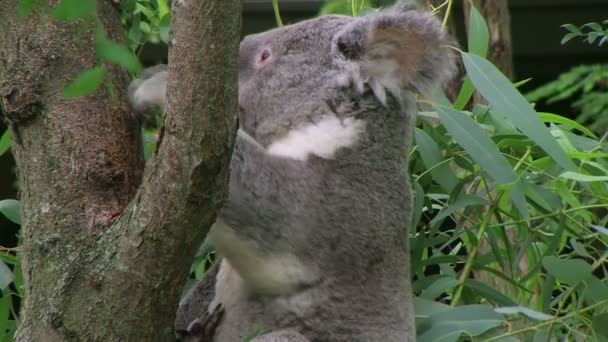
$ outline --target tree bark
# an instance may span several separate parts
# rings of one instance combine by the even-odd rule
[[[64,99],[61,89],[80,72],[98,63],[94,47],[94,26],[81,22],[70,24],[61,23],[44,14],[49,9],[39,8],[28,18],[19,17],[17,0],[0,0],[0,93],[7,119],[14,135],[13,151],[18,164],[22,207],[21,257],[25,278],[26,292],[17,341],[170,341],[173,337],[172,327],[179,296],[193,256],[227,195],[228,168],[236,127],[237,99],[237,63],[241,5],[239,0],[174,1],[172,48],[170,54],[169,105],[155,154],[144,170],[139,129],[124,103],[128,78],[123,71],[111,66],[111,79],[118,92],[117,100],[104,88],[85,98]],[[122,36],[119,14],[109,1],[99,1],[98,15],[110,38],[120,41]]]

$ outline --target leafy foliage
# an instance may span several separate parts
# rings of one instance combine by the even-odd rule
[[[564,44],[573,39],[578,37],[582,37],[588,44],[593,44],[599,39],[598,45],[601,46],[608,42],[608,20],[604,20],[602,24],[595,22],[587,23],[580,27],[580,28],[572,24],[565,24],[561,26],[569,32],[562,39],[561,43]]]
[[[144,44],[148,42],[155,43],[161,43],[169,44],[170,34],[171,12],[167,0],[127,0],[121,2],[123,14],[122,21],[127,33],[129,47],[132,51],[136,51]]]
[[[527,94],[528,100],[533,102],[544,101],[549,104],[569,99],[576,99],[572,105],[579,113],[577,121],[585,125],[598,134],[602,134],[608,130],[608,64],[597,64],[595,65],[583,65],[577,66],[559,76],[557,80],[548,83]]]

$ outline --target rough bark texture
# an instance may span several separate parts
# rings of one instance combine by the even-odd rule
[[[18,16],[18,0],[0,0],[0,96],[15,139],[13,150],[18,164],[22,206],[22,259],[27,293],[17,341],[172,341],[172,326],[180,292],[195,252],[226,196],[228,165],[236,126],[237,100],[236,78],[241,5],[239,0],[175,1],[173,49],[170,56],[169,109],[157,152],[144,171],[139,130],[125,104],[127,78],[124,72],[111,67],[112,80],[119,95],[115,100],[104,89],[84,98],[64,99],[61,91],[78,73],[98,63],[93,44],[94,26],[81,22],[74,24],[58,23],[41,8],[27,19]],[[109,1],[98,1],[100,18],[111,38],[120,41],[122,37],[119,14]]]

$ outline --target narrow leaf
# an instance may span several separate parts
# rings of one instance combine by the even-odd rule
[[[560,42],[561,45],[563,45],[565,44],[574,38],[578,37],[581,35],[574,33],[569,33],[565,35],[564,36]]]
[[[596,176],[584,174],[576,172],[567,171],[559,175],[560,178],[563,178],[573,180],[580,182],[607,182],[608,180],[608,175],[606,176]]]
[[[500,184],[507,184],[514,183],[517,177],[511,166],[500,152],[492,140],[486,134],[481,127],[465,114],[461,112],[445,106],[438,106],[437,111],[444,126],[455,141],[463,147],[472,159],[476,161],[494,180]],[[523,190],[516,184],[511,191],[511,198],[523,217],[528,217],[528,212],[526,202],[523,194]]]
[[[567,30],[572,33],[576,33],[580,35],[582,34],[582,31],[576,26],[572,24],[565,24],[560,26],[564,28]]]
[[[454,174],[447,163],[440,164],[444,160],[439,147],[426,132],[420,129],[416,128],[415,133],[416,144],[417,144],[420,151],[420,155],[427,169],[431,169],[431,174],[436,182],[447,192],[451,192],[458,182],[458,178]]]
[[[4,131],[4,132],[0,138],[0,156],[2,155],[9,150],[12,144],[12,139],[8,129]]]
[[[539,117],[530,104],[523,96],[501,72],[493,65],[485,59],[473,54],[462,53],[463,61],[468,74],[476,88],[489,103],[497,110],[501,112],[521,131],[531,139],[557,162],[563,168],[571,171],[576,169],[575,164],[569,159],[567,155],[552,136],[547,128],[541,121]]]
[[[104,33],[99,30],[96,39],[96,51],[99,57],[105,60],[119,65],[131,72],[136,73],[141,69],[141,65],[137,57],[125,46],[113,42],[106,38]]]
[[[542,121],[547,123],[551,123],[560,124],[576,129],[580,131],[586,135],[591,137],[595,139],[598,139],[596,135],[588,129],[575,121],[559,115],[550,113],[542,112],[538,112],[539,116]]]
[[[77,97],[89,95],[95,92],[99,88],[103,81],[105,74],[106,69],[104,65],[101,65],[80,73],[75,80],[64,89],[64,97]]]
[[[580,259],[561,259],[555,256],[548,256],[543,259],[542,264],[548,272],[557,278],[557,279],[572,285],[584,280],[592,276],[592,267],[584,261]]]
[[[0,212],[11,221],[17,224],[20,224],[20,202],[16,200],[12,199],[6,199],[0,201]]]
[[[486,201],[480,197],[473,195],[463,195],[458,198],[455,202],[442,209],[431,221],[429,224],[431,227],[435,225],[448,216],[457,211],[464,208],[476,206],[481,206],[486,204]]]
[[[92,17],[96,14],[96,0],[63,0],[52,12],[53,16],[58,19],[70,22],[75,21],[79,19],[85,18]]]
[[[514,306],[512,307],[506,307],[496,308],[495,311],[502,314],[522,314],[532,319],[543,321],[552,319],[553,317],[549,315],[524,307],[520,306]]]
[[[3,261],[0,261],[0,290],[4,290],[13,282],[14,278],[13,272],[10,269]]]
[[[487,55],[489,44],[489,32],[487,24],[483,17],[472,3],[470,7],[469,25],[468,44],[468,48],[469,52],[477,55],[482,57],[486,57]]]

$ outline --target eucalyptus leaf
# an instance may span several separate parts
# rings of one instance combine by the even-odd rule
[[[488,305],[468,305],[451,308],[450,310],[441,311],[433,314],[429,318],[430,328],[421,335],[417,337],[416,341],[420,342],[443,341],[457,341],[459,337],[463,334],[471,336],[478,336],[488,331],[501,325],[504,321],[504,317],[496,312]]]
[[[504,307],[496,308],[495,311],[502,314],[522,314],[532,319],[537,320],[543,321],[552,319],[554,317],[525,307],[519,306],[514,306],[512,307]]]
[[[573,180],[580,182],[607,182],[608,180],[608,175],[604,176],[596,176],[584,174],[576,172],[567,171],[559,175],[560,178],[568,179]]]
[[[0,290],[4,290],[12,283],[14,279],[14,275],[10,268],[2,261],[0,259]]]
[[[56,7],[55,7],[52,13],[54,17],[58,18],[58,19],[70,22],[85,18],[91,18],[95,16],[97,7],[97,0],[64,0]]]
[[[586,261],[579,259],[565,259],[554,256],[548,256],[543,259],[542,263],[548,273],[552,274],[557,279],[572,285],[589,278],[592,276],[592,267]]]
[[[429,286],[421,292],[420,297],[425,299],[432,300],[438,297],[442,294],[454,288],[459,285],[459,281],[453,277],[445,276],[437,279]]]
[[[8,129],[6,129],[0,138],[0,156],[7,152],[10,148],[12,144],[12,139],[10,133]]]
[[[77,76],[75,80],[66,87],[63,92],[64,96],[69,98],[74,97],[86,96],[91,94],[95,92],[101,85],[104,79],[106,69],[104,65],[101,65],[85,71],[81,73]]]
[[[496,181],[500,184],[514,184],[511,193],[511,199],[523,217],[528,217],[529,215],[525,199],[521,185],[515,184],[517,177],[511,166],[500,152],[494,143],[479,126],[470,117],[463,113],[446,106],[438,106],[437,109],[441,121],[454,140],[464,148],[470,157],[474,160]]]
[[[486,57],[488,51],[489,45],[489,30],[486,22],[484,18],[477,9],[473,3],[471,3],[470,10],[469,21],[469,25],[468,48],[469,52],[477,55],[482,57]]]
[[[458,184],[458,179],[450,168],[448,163],[441,164],[444,158],[438,145],[426,132],[417,128],[415,130],[415,137],[416,143],[420,152],[420,156],[424,163],[427,169],[431,169],[430,173],[435,181],[447,192],[451,192],[454,187]]]
[[[120,65],[129,71],[135,73],[139,72],[142,67],[137,57],[125,46],[113,42],[106,38],[103,32],[98,31],[96,38],[96,51],[99,57],[109,62]]]
[[[575,164],[570,160],[565,152],[557,143],[530,104],[524,97],[500,71],[488,61],[483,58],[476,55],[462,52],[463,61],[468,74],[476,88],[489,103],[492,107],[501,112],[521,131],[531,139],[557,162],[562,167],[566,170],[571,171],[576,169]]]
[[[0,211],[3,215],[16,224],[20,224],[20,202],[16,200],[12,199],[6,199],[4,200],[0,200]]]

